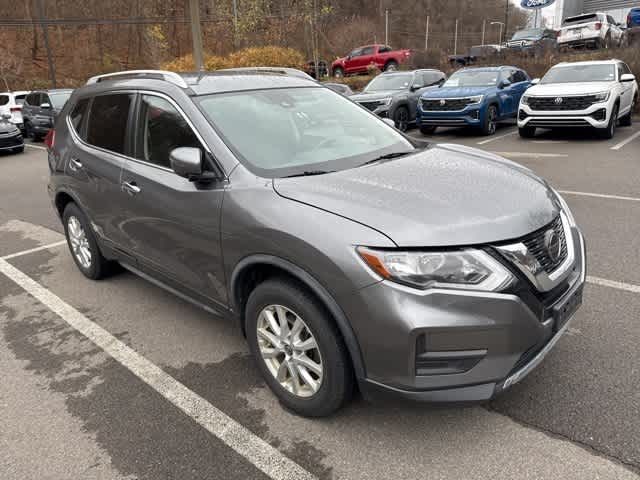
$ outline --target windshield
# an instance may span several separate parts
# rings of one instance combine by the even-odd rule
[[[371,92],[393,90],[403,90],[408,89],[411,84],[413,78],[413,74],[394,74],[392,75],[384,74],[376,77],[365,87],[364,92],[371,93]]]
[[[531,29],[527,30],[522,30],[517,32],[513,35],[512,40],[533,39],[540,38],[543,34],[544,30],[540,29]]]
[[[541,84],[562,83],[587,82],[607,82],[615,80],[615,67],[611,64],[600,64],[598,65],[575,65],[563,67],[557,67],[550,69],[540,82]]]
[[[369,112],[340,95],[324,87],[303,87],[249,91],[207,95],[195,99],[203,112],[230,149],[242,160],[249,169],[264,177],[282,177],[313,172],[342,170],[355,167],[384,155],[399,152],[409,152],[415,149],[401,134]]]
[[[579,24],[584,23],[592,22],[598,20],[597,14],[589,14],[573,17],[567,18],[563,21],[562,26]]]
[[[443,87],[465,87],[488,86],[496,86],[500,72],[497,70],[467,70],[465,71],[459,71],[455,73],[444,83]]]
[[[71,92],[66,92],[62,93],[49,93],[49,98],[52,103],[52,107],[56,109],[62,109],[67,101],[71,95]]]

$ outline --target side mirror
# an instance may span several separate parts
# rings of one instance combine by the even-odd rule
[[[415,91],[416,91],[425,87],[424,85],[423,85],[416,84],[412,85],[410,89],[412,92]]]
[[[169,157],[171,166],[174,172],[180,176],[188,179],[191,181],[197,181],[201,177],[203,172],[202,165],[202,152],[199,148],[181,147],[171,151]]]
[[[540,78],[533,78],[535,79],[531,80],[531,85],[535,85],[539,84],[540,80]]]
[[[632,82],[636,80],[636,79],[635,75],[631,74],[624,74],[620,77],[620,81],[625,83],[628,82]]]
[[[51,108],[51,104],[47,102],[40,104],[40,108],[46,109],[50,109]]]
[[[498,86],[499,89],[504,89],[510,86],[511,84],[511,82],[507,80],[501,80]]]

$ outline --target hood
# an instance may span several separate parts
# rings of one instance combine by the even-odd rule
[[[355,101],[371,101],[378,100],[395,96],[401,94],[407,94],[408,89],[404,89],[402,90],[397,90],[377,91],[369,93],[364,92],[357,94],[351,96],[350,98]]]
[[[325,210],[366,225],[383,233],[401,247],[429,247],[458,246],[491,243],[518,238],[546,225],[554,219],[559,209],[554,194],[544,181],[525,168],[497,156],[467,147],[448,145],[437,145],[409,156],[386,162],[318,176],[274,179],[274,188],[281,196]]]
[[[532,87],[527,90],[527,95],[542,96],[576,95],[587,94],[594,94],[609,90],[613,84],[613,82],[583,82],[579,83],[567,83],[545,84],[539,84]]]
[[[465,97],[486,94],[493,92],[496,87],[489,87],[483,86],[481,87],[443,87],[430,90],[421,96],[424,98],[448,98]]]

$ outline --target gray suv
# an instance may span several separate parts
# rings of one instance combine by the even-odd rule
[[[310,80],[286,74],[250,72],[184,74],[144,71],[104,75],[77,89],[57,119],[49,155],[51,198],[64,226],[73,259],[86,278],[101,279],[118,264],[217,315],[239,322],[261,374],[284,406],[304,416],[329,415],[346,402],[357,387],[366,398],[390,395],[430,402],[485,401],[519,381],[536,366],[559,339],[580,304],[585,276],[585,243],[566,203],[547,183],[522,166],[488,153],[456,145],[418,144],[346,98]]]
[[[25,98],[22,109],[23,124],[24,134],[27,138],[31,137],[35,140],[43,138],[54,125],[55,119],[71,95],[73,90],[69,89],[51,89],[53,90],[34,91],[30,92]]]

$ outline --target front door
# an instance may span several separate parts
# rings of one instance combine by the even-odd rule
[[[175,174],[170,166],[169,155],[172,150],[179,147],[199,147],[206,156],[206,150],[193,129],[175,103],[166,97],[154,94],[141,94],[138,104],[138,118],[135,130],[135,159],[126,160],[122,177],[122,188],[129,196],[126,208],[126,221],[120,226],[126,239],[126,247],[134,253],[142,269],[156,276],[169,285],[184,291],[189,295],[209,304],[227,306],[226,289],[221,257],[220,224],[221,207],[224,194],[224,183],[199,185]]]

